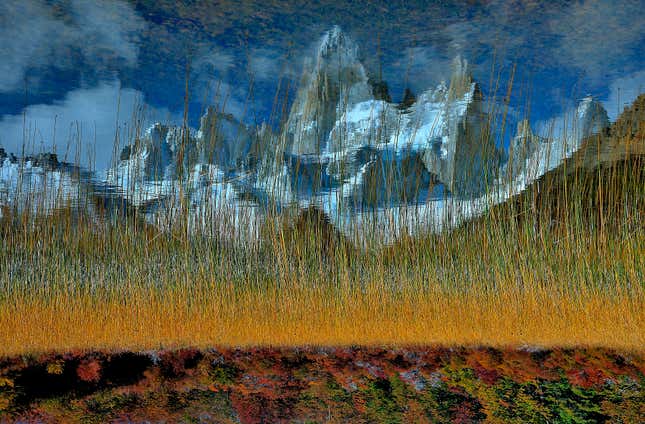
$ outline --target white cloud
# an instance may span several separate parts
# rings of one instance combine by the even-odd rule
[[[145,21],[139,16],[130,5],[120,0],[108,0],[97,2],[91,2],[83,0],[71,0],[66,11],[58,2],[53,5],[43,0],[2,1],[0,4],[0,70],[0,92],[7,92],[19,89],[28,69],[51,66],[66,70],[77,65],[75,58],[80,55],[93,69],[109,67],[116,60],[131,66],[136,64],[138,55],[137,34],[146,27]]]
[[[143,110],[143,118],[140,125],[142,131],[153,121],[170,122],[176,123],[181,118],[165,109],[157,109],[146,105],[140,92],[133,89],[121,88],[119,81],[111,81],[94,88],[73,90],[68,93],[64,100],[50,105],[42,104],[28,106],[21,115],[7,115],[0,119],[0,145],[10,152],[20,154],[25,144],[25,154],[43,151],[55,151],[61,160],[75,162],[77,147],[80,147],[80,164],[84,166],[93,165],[98,171],[107,168],[112,158],[117,124],[120,129],[121,138],[120,146],[131,142],[132,132],[137,124],[133,122],[133,116],[140,116],[135,112]]]
[[[392,69],[388,69],[387,74],[392,74],[392,80],[396,83],[404,84],[411,88],[416,92],[424,91],[429,88],[434,88],[439,82],[444,81],[448,82],[451,74],[451,59],[447,58],[432,46],[416,47],[406,48],[399,59],[395,62]],[[390,79],[390,75],[386,75],[386,79]]]
[[[135,42],[137,34],[146,28],[145,22],[128,3],[118,0],[113,0],[97,2],[92,2],[84,0],[72,0],[72,11],[83,39],[83,49],[88,57],[99,57],[107,51],[126,60],[128,64],[135,64],[138,56],[138,47]]]
[[[204,48],[196,55],[197,59],[192,63],[193,71],[199,75],[206,74],[224,76],[235,66],[235,58],[232,53],[217,46],[209,46],[208,48]]]
[[[301,75],[304,55],[286,55],[274,50],[261,48],[252,50],[249,56],[249,66],[254,78],[263,81],[276,81],[281,78],[285,78],[293,80],[298,80]]]
[[[253,121],[254,113],[266,106],[267,99],[272,99],[275,93],[270,93],[270,97],[257,97],[267,93],[258,94],[258,90],[263,90],[276,84],[281,77],[296,81],[301,72],[301,57],[289,58],[275,50],[260,48],[250,50],[246,59],[241,59],[235,52],[216,45],[201,46],[192,62],[190,87],[192,95],[196,98],[205,101],[206,105],[214,105],[225,113],[232,114],[238,120],[248,122]],[[252,82],[253,86],[250,99],[249,88]]]
[[[598,80],[604,78],[606,73],[619,71],[615,65],[623,63],[630,58],[625,57],[626,53],[641,50],[645,32],[645,21],[642,17],[643,11],[643,4],[641,0],[625,0],[621,1],[607,0],[589,0],[581,2],[575,2],[547,23],[552,32],[560,37],[560,41],[554,56],[566,66],[575,66],[586,73],[591,79]]]
[[[622,112],[626,106],[630,106],[639,94],[645,93],[645,70],[643,70],[615,80],[609,86],[610,92],[607,99],[602,103],[607,110],[610,120],[614,121]]]

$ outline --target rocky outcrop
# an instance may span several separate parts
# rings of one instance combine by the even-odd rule
[[[118,163],[106,172],[105,181],[110,187],[114,187],[114,195],[121,197],[145,215],[147,220],[163,229],[171,229],[180,218],[189,230],[218,237],[236,238],[249,240],[256,238],[259,202],[253,202],[255,193],[247,192],[252,172],[247,168],[257,163],[258,138],[253,136],[245,126],[229,115],[221,113],[213,108],[208,108],[200,121],[200,129],[195,131],[185,127],[177,127],[155,124],[144,133],[142,137],[123,149]]]
[[[156,123],[132,144],[124,147],[120,155],[120,163],[108,172],[108,181],[117,184],[119,179],[145,182],[181,179],[180,173],[185,177],[196,165],[215,165],[223,172],[231,172],[243,168],[251,150],[253,140],[246,127],[229,115],[218,112],[213,108],[209,107],[201,119],[199,132],[188,128],[169,126]]]
[[[57,209],[66,208],[84,213],[88,216],[94,216],[92,197],[95,188],[91,173],[71,164],[59,161],[55,153],[42,153],[18,158],[13,153],[7,154],[0,149],[0,208],[15,214],[28,213],[34,215],[45,215]]]
[[[557,136],[539,137],[533,134],[527,121],[522,121],[518,127],[518,133],[511,142],[509,160],[501,174],[505,176],[507,181],[516,181],[524,185],[529,183],[547,172],[559,167],[565,161],[580,151],[590,137],[594,135],[602,136],[608,131],[609,123],[606,111],[601,103],[589,96],[588,96],[581,100],[577,108],[564,116],[562,120],[562,125]]]
[[[182,148],[184,157],[188,157],[193,149],[195,144],[191,136],[187,134],[188,144],[184,139],[184,130],[180,127],[172,127],[156,123],[131,145],[126,145],[120,153],[120,161],[116,166],[108,171],[107,181],[113,184],[133,189],[136,182],[144,182],[175,178],[179,158]]]
[[[577,120],[575,129],[573,130],[578,132],[577,135],[579,138],[583,138],[593,134],[601,134],[606,132],[610,126],[609,120],[607,112],[601,103],[590,95],[582,99],[578,107],[576,115]]]
[[[200,129],[196,137],[199,145],[200,162],[205,163],[214,164],[226,171],[232,171],[244,167],[253,146],[253,138],[245,126],[235,119],[232,115],[220,113],[210,106],[200,122]]]
[[[586,119],[590,134],[585,134],[579,149],[572,155],[570,168],[580,168],[593,169],[597,167],[613,167],[616,163],[636,157],[645,158],[645,95],[640,95],[631,106],[627,107],[613,124],[607,127],[607,116],[601,105],[596,105],[589,107]],[[595,113],[595,122],[587,122],[594,117],[591,113]]]
[[[480,194],[490,187],[496,176],[496,170],[499,165],[500,155],[494,144],[493,135],[485,127],[489,121],[483,107],[483,97],[479,85],[473,81],[467,60],[457,57],[453,63],[453,71],[448,90],[442,85],[432,93],[432,101],[438,103],[442,113],[439,125],[433,139],[435,145],[424,151],[424,161],[429,170],[437,174],[440,180],[455,194],[461,196],[471,196]]]
[[[534,158],[536,152],[540,146],[548,142],[548,139],[535,135],[531,129],[529,121],[525,119],[518,123],[516,134],[512,140],[509,147],[509,157],[507,167],[508,177],[511,179],[521,173],[527,166],[527,159]]]

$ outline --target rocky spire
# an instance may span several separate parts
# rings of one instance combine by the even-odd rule
[[[400,110],[401,109],[406,109],[413,105],[416,101],[417,100],[415,95],[414,94],[411,89],[406,87],[405,89],[403,98],[399,105]]]
[[[581,100],[576,112],[577,122],[576,121],[577,126],[574,130],[578,132],[579,138],[584,138],[594,134],[599,134],[605,131],[609,128],[609,120],[607,112],[601,103],[593,98],[593,96],[588,95]]]
[[[509,149],[509,161],[507,165],[506,174],[510,173],[509,177],[515,177],[526,169],[526,160],[535,153],[540,143],[545,143],[546,140],[534,134],[530,126],[528,119],[524,119],[517,123],[517,129],[516,134],[510,144]]]
[[[327,31],[320,40],[315,63],[305,71],[283,135],[286,152],[293,154],[316,154],[328,148],[329,134],[339,115],[348,108],[357,103],[374,98],[365,69],[358,59],[358,46],[338,26],[334,26],[331,30]]]
[[[452,73],[450,78],[449,97],[451,99],[459,98],[461,97],[470,90],[470,85],[472,82],[472,77],[467,60],[463,59],[459,54],[453,59],[452,66]]]

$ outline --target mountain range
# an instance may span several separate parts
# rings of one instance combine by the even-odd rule
[[[247,240],[256,238],[262,222],[277,211],[318,209],[344,234],[353,238],[371,236],[388,241],[407,233],[432,232],[454,227],[519,194],[545,174],[559,168],[567,159],[585,154],[583,148],[590,136],[609,131],[610,124],[603,106],[591,97],[583,98],[556,138],[534,135],[528,121],[521,121],[507,151],[495,143],[499,138],[495,120],[477,82],[473,80],[467,60],[455,57],[450,80],[416,95],[407,90],[402,102],[392,102],[385,82],[371,77],[361,62],[357,44],[338,27],[333,27],[319,40],[317,52],[307,64],[286,121],[277,131],[265,125],[252,129],[213,107],[202,116],[199,129],[156,123],[122,149],[113,166],[104,172],[91,172],[57,160],[53,153],[19,158],[0,149],[0,209],[46,213],[59,207],[74,206],[96,215],[105,209],[116,211],[131,209],[143,214],[147,221],[166,229],[183,216],[193,231]],[[625,146],[607,145],[595,152],[608,159]]]

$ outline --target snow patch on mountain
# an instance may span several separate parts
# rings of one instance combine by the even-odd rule
[[[34,215],[46,213],[52,210],[66,206],[72,206],[77,207],[82,196],[83,188],[78,177],[75,178],[72,172],[56,165],[43,164],[41,160],[30,158],[23,160],[6,157],[0,161],[0,214],[2,208],[9,208],[19,213],[28,212]]]

